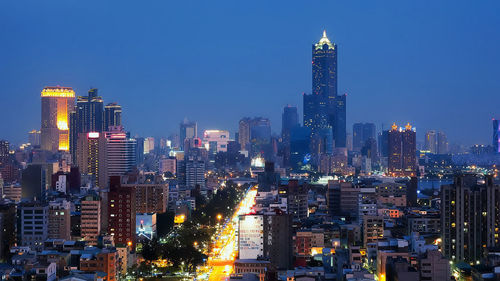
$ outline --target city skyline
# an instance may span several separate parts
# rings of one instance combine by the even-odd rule
[[[201,131],[205,129],[229,130],[233,135],[238,126],[237,120],[245,116],[270,117],[273,133],[281,132],[281,108],[288,103],[297,106],[302,117],[302,92],[310,93],[310,45],[320,39],[325,28],[331,41],[339,45],[339,94],[348,93],[347,127],[350,134],[353,122],[374,122],[380,132],[382,122],[387,130],[393,122],[414,124],[420,142],[427,130],[440,130],[447,134],[450,143],[475,144],[491,144],[491,118],[498,117],[495,107],[500,85],[495,79],[500,58],[494,51],[499,44],[492,5],[487,3],[472,6],[467,14],[463,8],[464,3],[458,2],[452,8],[442,4],[393,4],[382,8],[372,3],[365,3],[362,10],[357,4],[325,4],[325,11],[316,11],[320,17],[313,17],[312,7],[295,3],[283,8],[291,14],[278,13],[282,23],[271,17],[279,5],[271,3],[267,11],[251,7],[247,10],[235,4],[233,13],[223,13],[218,5],[187,7],[181,4],[170,7],[179,9],[194,8],[194,15],[183,19],[173,14],[171,20],[158,15],[172,5],[155,3],[137,9],[137,16],[146,20],[135,27],[127,24],[115,34],[109,33],[116,27],[114,23],[132,11],[130,6],[121,7],[126,14],[106,16],[113,6],[104,4],[95,16],[100,20],[99,26],[83,16],[90,8],[83,4],[72,8],[66,4],[34,4],[32,9],[23,9],[15,3],[3,3],[2,23],[7,26],[6,37],[11,38],[21,35],[26,39],[7,41],[3,54],[10,53],[4,59],[6,68],[0,69],[3,82],[2,98],[11,105],[0,113],[2,119],[15,114],[20,107],[28,112],[0,128],[12,143],[26,142],[28,130],[38,129],[39,107],[37,98],[42,87],[59,85],[73,88],[77,95],[84,95],[92,87],[98,88],[100,94],[106,97],[106,102],[118,102],[124,109],[124,123],[134,136],[165,136],[178,131],[178,123],[185,118],[198,122]],[[52,19],[46,19],[33,28],[30,24],[47,11],[64,11],[75,18],[74,22],[62,24]],[[73,32],[83,32],[68,45],[40,44],[47,38],[73,39]],[[222,18],[200,27],[201,22],[212,18],[200,12],[204,9]],[[248,17],[263,17],[262,23],[254,25],[248,23]],[[163,27],[168,27],[162,40],[152,35]],[[94,38],[99,42],[86,48],[77,46]],[[303,27],[297,24],[294,19],[300,16],[308,19]],[[384,16],[397,17],[389,23],[378,18]],[[168,24],[175,19],[182,23],[173,28]],[[234,21],[233,26],[222,25],[224,19]],[[18,15],[22,12],[29,20],[21,22]],[[195,15],[199,17],[191,24],[188,19]],[[40,43],[35,47],[23,40]],[[212,112],[225,112],[223,117]],[[459,114],[466,109],[471,114]],[[414,21],[404,17],[413,15]],[[160,112],[168,112],[158,118]]]

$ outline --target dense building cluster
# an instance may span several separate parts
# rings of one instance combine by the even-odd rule
[[[303,95],[303,121],[299,117],[298,108],[289,104],[283,108],[281,133],[273,133],[270,118],[244,116],[234,122],[237,132],[220,129],[199,130],[197,122],[184,119],[179,125],[179,131],[168,136],[134,136],[122,122],[122,107],[115,101],[104,106],[104,99],[94,87],[81,97],[71,87],[49,86],[41,90],[41,127],[28,132],[28,143],[16,145],[0,139],[0,275],[7,280],[125,280],[129,278],[179,276],[201,280],[258,280],[262,281],[359,280],[448,280],[456,279],[495,280],[500,279],[500,186],[497,180],[500,136],[499,121],[493,119],[493,141],[491,146],[477,145],[467,151],[449,144],[445,132],[430,129],[418,142],[416,129],[408,122],[403,128],[394,123],[388,130],[366,121],[355,123],[348,134],[346,112],[347,94],[339,94],[337,86],[337,46],[324,34],[312,47],[312,91]],[[209,244],[201,241],[206,233],[211,234]],[[192,255],[193,259],[179,262],[182,255]],[[220,194],[228,194],[233,202],[225,202]],[[174,245],[188,241],[189,247]]]

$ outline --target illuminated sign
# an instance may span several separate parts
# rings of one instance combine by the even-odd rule
[[[153,214],[137,214],[136,217],[136,232],[137,236],[143,236],[149,239],[152,239],[155,235],[156,237],[156,213],[151,213]]]
[[[181,224],[185,222],[186,218],[187,217],[183,214],[179,214],[181,215],[176,215],[174,218],[174,223],[177,224]]]
[[[263,256],[263,241],[264,237],[263,228],[263,222],[264,224],[263,216],[259,215],[247,215],[243,216],[240,216],[239,223],[239,231],[238,233],[239,237],[238,241],[239,251],[239,259],[257,259],[258,256]]]
[[[89,132],[88,134],[88,138],[93,138],[91,139],[98,138],[99,138],[99,132]]]

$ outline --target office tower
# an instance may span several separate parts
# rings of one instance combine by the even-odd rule
[[[159,162],[159,172],[162,174],[164,174],[168,172],[172,174],[174,177],[176,174],[176,167],[177,161],[175,157],[162,157]]]
[[[138,165],[143,163],[144,159],[144,145],[145,139],[141,137],[137,137],[135,138],[136,142],[136,164]]]
[[[371,123],[355,123],[353,126],[353,150],[356,151],[361,151],[361,150],[365,144],[368,139],[375,139],[376,130],[375,125],[375,124]]]
[[[88,96],[79,96],[77,99],[77,113],[79,122],[81,127],[80,132],[102,132],[104,125],[104,116],[103,101],[102,97],[98,96],[98,89],[93,88],[88,91]]]
[[[91,193],[83,197],[81,201],[81,238],[85,241],[87,241],[89,245],[97,245],[98,240],[101,230],[101,200],[99,196],[95,193]]]
[[[311,128],[305,127],[296,127],[291,130],[290,141],[290,165],[293,170],[298,171],[308,164],[310,158]]]
[[[405,130],[402,133],[402,168],[404,176],[415,176],[417,171],[416,148],[416,132],[414,128],[413,129],[409,123],[405,126]]]
[[[430,153],[437,153],[437,136],[436,131],[432,130],[428,131],[427,131],[425,136],[424,149],[428,151],[430,151]]]
[[[95,187],[105,188],[107,181],[107,167],[106,162],[107,150],[106,152],[107,142],[104,134],[97,132],[91,132],[87,133],[79,133],[76,162],[80,172],[91,177],[94,188]]]
[[[417,168],[416,155],[416,133],[414,127],[413,129],[409,123],[405,127],[405,129],[399,128],[394,123],[393,125],[388,133],[388,171],[391,176],[415,176]]]
[[[48,237],[50,239],[58,239],[71,240],[70,225],[70,202],[63,200],[58,200],[49,202],[48,211],[48,227],[47,225]]]
[[[114,241],[117,246],[129,246],[135,250],[136,234],[135,230],[136,226],[136,205],[135,190],[133,186],[122,186],[120,176],[110,176],[110,190],[108,194],[108,233],[114,237]]]
[[[160,214],[166,212],[168,200],[168,193],[169,187],[168,183],[165,183],[156,179],[154,183],[141,183],[121,184],[125,187],[130,187],[135,189],[136,199],[135,206],[136,204],[136,212],[145,214],[148,213],[156,213]]]
[[[331,108],[330,111],[334,113],[330,113],[330,123],[333,130],[333,136],[336,148],[341,148],[346,147],[347,143],[347,136],[346,115],[346,102],[347,94],[337,95],[334,101],[335,108]]]
[[[198,184],[201,188],[205,188],[205,162],[200,156],[186,155],[184,161],[182,161],[184,166],[185,172],[185,186],[190,189],[195,188]]]
[[[43,247],[43,243],[48,237],[48,205],[43,203],[37,202],[28,202],[24,203],[21,203],[18,209],[19,211],[20,226],[18,229],[18,234],[20,237],[20,242],[21,246],[28,246],[32,249],[37,250],[41,250]]]
[[[144,140],[144,154],[148,154],[153,151],[154,151],[155,145],[155,139],[152,137],[146,137]]]
[[[0,140],[0,164],[7,164],[10,157],[9,150],[9,142],[5,140]]]
[[[22,189],[22,198],[32,200],[44,200],[46,193],[47,175],[48,171],[46,166],[39,164],[29,164],[26,169],[22,171],[21,183]]]
[[[283,270],[291,268],[293,259],[292,224],[291,216],[283,213],[277,213],[275,214],[267,214],[245,215],[239,216],[238,233],[238,252],[240,260],[244,260],[262,258],[267,259],[276,269]]]
[[[107,176],[117,176],[122,175],[132,170],[132,169],[136,164],[136,140],[129,138],[127,133],[123,129],[122,127],[110,127],[109,131],[104,133],[107,141],[106,151]]]
[[[188,119],[184,119],[184,120],[180,125],[180,143],[183,149],[184,142],[186,138],[196,138],[198,137],[197,132],[197,123],[188,121]]]
[[[73,110],[74,104],[75,93],[71,87],[61,87],[57,86],[55,87],[45,87],[41,92],[41,148],[48,151],[55,152],[59,150],[65,151],[69,150],[69,113]]]
[[[282,132],[281,137],[282,135],[283,142],[289,144],[290,140],[290,135],[291,129],[299,125],[298,115],[297,111],[297,107],[288,105],[284,107],[282,115]]]
[[[493,138],[492,145],[495,153],[500,153],[500,120],[494,119],[493,120]]]
[[[287,202],[287,207],[288,213],[292,215],[294,221],[299,221],[308,217],[309,213],[307,196],[308,190],[308,185],[304,183],[299,183],[299,181],[294,179],[290,179],[287,185],[280,186],[280,195],[285,196],[286,194]]]
[[[438,131],[437,134],[437,154],[447,154],[448,152],[448,143],[446,134],[444,132]]]
[[[366,247],[368,243],[376,242],[379,239],[383,238],[384,230],[384,220],[382,216],[364,216],[363,219],[363,245]]]
[[[315,136],[325,131],[322,129],[328,129],[332,131],[333,139],[335,143],[335,147],[346,147],[346,95],[337,95],[337,46],[328,39],[326,35],[326,31],[324,31],[323,36],[320,41],[312,46],[312,94],[303,96],[304,114],[304,126],[311,128],[311,135]]]
[[[122,110],[121,106],[116,103],[108,103],[104,108],[105,112],[104,123],[104,131],[108,131],[110,126],[122,126],[122,120],[121,113],[122,115]]]
[[[218,152],[227,152],[227,145],[229,141],[229,137],[230,137],[229,131],[225,130],[205,130],[203,136],[203,144],[208,145],[209,151],[211,154],[215,154]]]
[[[492,176],[482,176],[471,174],[462,174],[455,176],[453,184],[441,186],[441,211],[442,249],[445,256],[455,261],[461,261],[475,263],[484,258],[484,251],[488,248],[496,247],[500,246],[498,235],[498,229],[500,222],[500,212],[497,211],[500,207],[500,186],[495,184]]]
[[[249,151],[250,135],[251,119],[247,117],[245,117],[239,121],[238,140],[239,143],[241,147],[241,150],[245,151]]]
[[[395,176],[402,174],[402,131],[400,127],[399,129],[395,123],[391,126],[391,130],[388,133],[388,170],[390,175]]]
[[[28,141],[31,145],[35,147],[39,147],[40,146],[40,142],[41,132],[38,130],[30,130],[32,131],[28,132]]]
[[[389,146],[388,141],[388,137],[389,131],[383,131],[379,134],[378,139],[379,153],[381,157],[388,157],[389,154],[388,149]]]

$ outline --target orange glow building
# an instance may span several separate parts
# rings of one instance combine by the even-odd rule
[[[55,87],[45,87],[41,93],[41,149],[49,151],[56,152],[60,150],[65,151],[69,151],[69,112],[73,109],[75,101],[75,93],[71,87],[63,87],[57,86]]]

